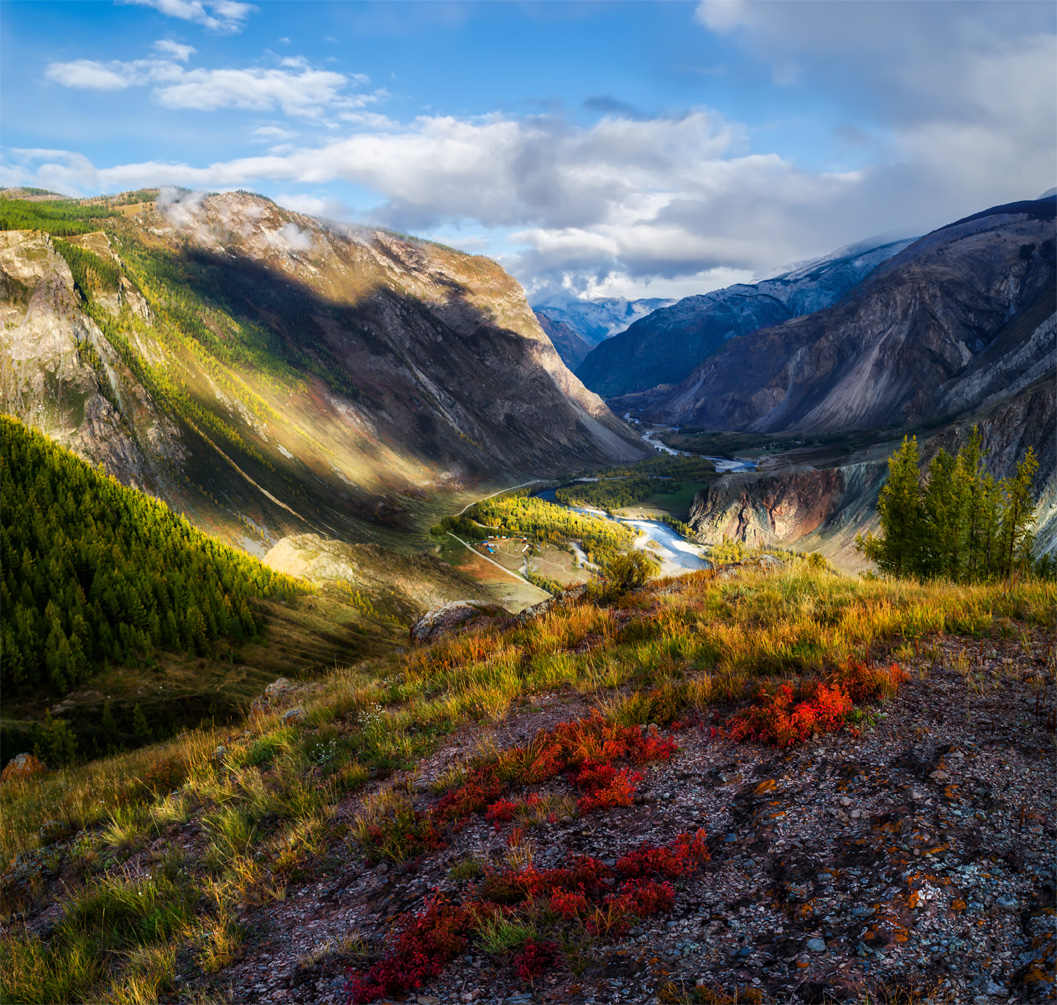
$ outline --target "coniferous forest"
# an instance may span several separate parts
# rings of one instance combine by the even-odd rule
[[[1035,511],[1032,486],[1038,463],[1031,448],[1020,462],[1014,477],[997,480],[986,470],[986,456],[979,430],[976,426],[957,456],[940,449],[925,472],[921,470],[916,437],[905,437],[900,449],[889,458],[889,477],[877,503],[881,534],[858,538],[856,546],[886,574],[923,580],[939,578],[969,583],[1033,573],[1050,577],[1054,570],[1052,557],[1033,558]]]
[[[204,655],[215,640],[239,641],[256,636],[262,627],[249,602],[254,597],[291,596],[301,588],[297,582],[210,538],[160,502],[126,488],[36,432],[6,416],[0,418],[0,503],[4,516],[0,541],[3,568],[0,595],[4,616],[0,639],[0,684],[16,693],[36,689],[59,694],[91,678],[103,665],[151,658],[155,650]]]

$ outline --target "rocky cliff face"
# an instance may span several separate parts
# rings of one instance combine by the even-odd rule
[[[638,458],[644,453],[637,437],[568,371],[537,322],[519,285],[492,261],[377,231],[334,230],[251,195],[233,194],[143,203],[104,221],[104,231],[67,240],[118,270],[118,282],[102,281],[91,271],[76,283],[58,243],[36,231],[0,232],[0,390],[4,409],[36,425],[127,483],[160,495],[214,533],[259,552],[284,535],[317,530],[325,536],[369,541],[397,527],[423,496],[474,481]]]
[[[592,389],[605,396],[617,396],[680,383],[701,364],[737,336],[830,306],[877,267],[907,246],[908,240],[877,245],[869,244],[845,248],[825,258],[801,265],[779,276],[756,284],[739,284],[704,295],[685,298],[671,306],[657,310],[594,349],[577,369],[577,375]]]
[[[824,469],[805,467],[773,473],[730,474],[694,497],[688,521],[701,542],[715,544],[728,537],[758,547],[788,547],[821,552],[844,568],[858,568],[862,563],[853,549],[855,535],[870,523],[876,498],[887,472],[887,465],[881,460]]]
[[[1054,368],[1055,254],[1054,199],[1019,205],[1013,212],[1000,208],[930,234],[885,263],[839,305],[743,336],[729,343],[676,388],[652,398],[649,413],[666,421],[727,430],[832,432],[925,422],[998,400]]]

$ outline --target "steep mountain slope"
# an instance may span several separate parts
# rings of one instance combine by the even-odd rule
[[[584,300],[572,299],[558,303],[535,304],[534,308],[538,317],[542,315],[568,325],[593,347],[624,330],[630,325],[654,311],[671,305],[674,301],[662,298],[646,298],[629,301],[623,298],[602,298],[595,300]]]
[[[0,237],[0,404],[126,482],[161,497],[205,528],[260,554],[285,535],[312,532],[341,539],[386,541],[429,496],[483,479],[498,480],[641,456],[638,439],[571,375],[538,325],[519,286],[495,262],[379,231],[339,231],[280,209],[266,199],[242,193],[160,200],[150,192],[92,204],[94,219],[85,220],[85,204],[48,202],[44,217],[29,203],[6,203]],[[66,233],[64,242],[41,231]]]
[[[908,240],[878,244],[866,243],[844,248],[824,258],[800,265],[781,275],[755,284],[738,284],[708,294],[684,298],[672,306],[659,309],[631,325],[626,331],[597,346],[576,371],[587,386],[605,396],[616,396],[680,382],[732,338],[831,306],[879,265],[906,247]]]
[[[544,313],[536,311],[536,316],[541,328],[548,336],[565,365],[574,371],[592,350],[594,344],[584,339],[575,329],[565,322],[553,320]]]
[[[748,334],[724,347],[677,387],[652,399],[647,410],[655,417],[717,429],[790,430],[829,432],[925,422],[1000,400],[1052,370],[1054,365],[1055,255],[1054,199],[997,208],[943,228],[921,239],[887,262],[841,303],[828,309]]]

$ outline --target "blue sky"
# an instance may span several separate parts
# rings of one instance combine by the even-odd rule
[[[50,3],[0,2],[2,181],[85,195],[158,185],[256,190],[299,212],[389,226],[497,257],[538,301],[571,296],[682,296],[745,280],[877,234],[913,235],[996,203],[1035,196],[1057,183],[1057,9],[1051,2],[751,2],[710,0],[700,3],[247,3],[224,0]]]

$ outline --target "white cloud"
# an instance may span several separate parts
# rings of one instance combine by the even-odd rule
[[[289,252],[307,252],[312,250],[313,241],[310,233],[300,230],[294,223],[288,223],[278,231],[266,233],[266,239],[269,245],[279,250]]]
[[[83,59],[64,63],[52,63],[46,68],[45,77],[66,87],[97,90],[119,90],[127,88],[137,82],[128,70],[129,64],[119,64],[116,68],[96,61]]]
[[[296,137],[298,133],[280,126],[272,125],[258,127],[252,131],[252,135],[264,141],[286,140]]]
[[[336,220],[348,217],[348,208],[340,200],[301,193],[278,194],[274,199],[278,205],[302,214]]]
[[[209,111],[225,108],[239,108],[260,111],[278,110],[289,116],[314,119],[326,112],[351,114],[379,100],[381,94],[345,94],[348,84],[361,85],[370,79],[361,74],[347,76],[337,72],[313,69],[304,59],[283,59],[280,68],[188,68],[182,65],[195,50],[191,47],[160,40],[154,47],[176,58],[102,62],[86,60],[49,64],[45,72],[47,78],[67,87],[96,90],[117,90],[137,86],[152,86],[156,99],[165,107]]]
[[[250,14],[258,9],[255,5],[232,0],[121,0],[125,3],[150,7],[167,16],[195,23],[215,31],[238,32],[244,27],[243,23]]]
[[[187,62],[190,58],[197,50],[192,46],[179,43],[169,40],[159,40],[154,43],[154,48],[160,52],[163,56],[167,56],[180,62]]]
[[[1049,5],[909,4],[813,4],[710,2],[698,9],[702,24],[763,56],[785,87],[833,86],[848,103],[848,133],[859,137],[857,171],[807,170],[788,157],[753,149],[751,131],[707,108],[647,120],[614,113],[585,128],[548,116],[517,118],[496,114],[469,119],[430,114],[402,124],[365,107],[376,95],[347,95],[352,78],[326,74],[297,59],[268,70],[200,71],[169,62],[55,64],[48,75],[74,86],[109,88],[149,82],[161,102],[184,107],[243,107],[309,118],[324,111],[346,134],[311,146],[277,125],[259,125],[253,138],[273,145],[267,154],[213,163],[143,163],[96,167],[75,153],[15,151],[8,172],[17,182],[70,191],[109,191],[166,183],[194,188],[285,187],[295,191],[278,199],[292,209],[324,216],[347,216],[325,187],[344,182],[377,195],[371,221],[409,232],[488,231],[505,264],[533,294],[552,290],[575,295],[674,296],[741,281],[880,233],[917,234],[993,204],[1031,197],[1050,187],[1057,172],[1057,52]]]

